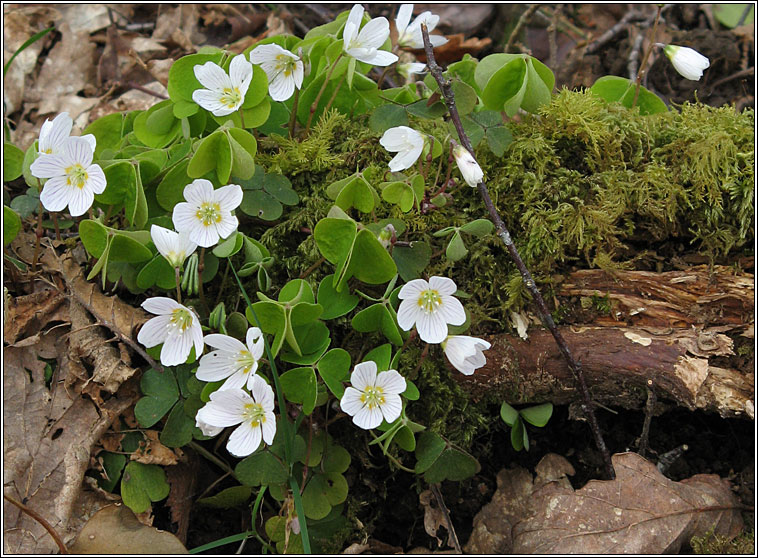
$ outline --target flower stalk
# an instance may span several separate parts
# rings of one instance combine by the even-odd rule
[[[594,406],[580,364],[573,357],[566,342],[557,327],[530,273],[517,250],[506,227],[492,201],[484,181],[480,181],[477,186],[484,203],[496,228],[496,233],[500,237],[522,276],[525,285],[535,301],[540,318],[553,336],[573,375],[582,397],[581,407],[589,423],[598,449],[602,454],[608,479],[615,479],[615,474],[609,452],[605,443],[594,413]],[[463,127],[457,108],[450,81],[445,79],[440,68],[436,61],[426,26],[422,24],[421,28],[427,60],[427,65],[438,84],[452,121],[459,136],[462,145],[475,157],[473,147]]]

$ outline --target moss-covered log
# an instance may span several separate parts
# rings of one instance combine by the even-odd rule
[[[599,402],[630,408],[641,408],[646,402],[648,385],[660,399],[687,408],[717,412],[725,417],[744,416],[753,418],[754,377],[751,365],[743,371],[731,366],[727,357],[735,355],[734,338],[753,338],[753,275],[733,273],[730,268],[700,266],[686,271],[665,273],[621,272],[611,275],[597,271],[580,271],[570,275],[557,291],[562,295],[581,297],[604,308],[605,312],[582,325],[564,326],[560,329],[572,352],[582,363],[593,397]],[[546,330],[531,328],[527,340],[505,334],[490,337],[493,347],[487,352],[488,364],[471,376],[456,376],[464,387],[475,397],[494,390],[509,402],[529,402],[551,401],[557,404],[571,403],[578,398],[570,372],[551,335]]]

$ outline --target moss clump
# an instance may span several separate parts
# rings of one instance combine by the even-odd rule
[[[732,539],[731,538],[715,534],[712,531],[701,537],[693,537],[690,542],[692,548],[695,554],[721,555],[732,554],[755,555],[754,538],[754,530],[746,530],[737,537]]]

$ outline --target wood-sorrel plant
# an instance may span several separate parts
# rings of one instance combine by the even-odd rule
[[[393,465],[433,483],[468,478],[479,469],[475,458],[443,437],[408,418],[408,407],[422,396],[400,358],[415,343],[444,355],[455,368],[468,375],[485,364],[489,342],[461,334],[471,327],[470,314],[460,300],[469,296],[453,277],[426,276],[431,260],[445,255],[451,269],[470,252],[463,240],[478,245],[495,230],[511,253],[516,250],[484,187],[485,172],[473,156],[479,144],[501,158],[512,139],[507,119],[522,110],[533,114],[551,102],[555,79],[551,70],[530,55],[494,53],[480,61],[468,56],[443,71],[435,63],[431,45],[445,44],[439,35],[431,42],[426,29],[438,21],[430,14],[410,22],[410,7],[402,7],[403,42],[418,46],[423,36],[432,75],[406,85],[382,89],[368,74],[376,65],[402,80],[386,18],[371,18],[358,6],[302,37],[268,37],[237,55],[209,46],[176,61],[169,72],[168,98],[147,110],[109,114],[89,124],[82,137],[71,137],[71,119],[63,115],[44,125],[39,138],[26,152],[6,143],[4,180],[24,177],[29,190],[4,207],[4,238],[7,245],[36,211],[37,240],[43,235],[43,212],[68,212],[73,219],[55,220],[56,227],[74,227],[93,263],[87,279],[99,277],[103,285],[120,283],[156,316],[143,325],[138,337],[154,365],[143,374],[135,415],[142,429],[161,425],[160,441],[168,447],[191,446],[235,478],[245,489],[222,493],[229,503],[256,497],[251,530],[217,544],[252,536],[269,545],[256,529],[257,513],[265,494],[282,510],[265,523],[266,538],[280,551],[318,551],[345,520],[343,511],[349,488],[345,475],[353,457],[328,431],[333,422],[353,420],[353,428],[367,430]],[[301,200],[321,191],[334,203],[311,224],[296,226],[321,257],[300,277],[286,277],[278,263],[296,255],[276,252],[255,236],[282,219],[296,220]],[[124,502],[138,514],[169,493],[161,467],[126,461],[121,454],[102,452],[104,489],[119,489]],[[437,253],[406,227],[411,217],[417,225],[455,203],[465,185],[479,186],[493,221],[462,216],[429,234],[447,240]],[[362,142],[367,164],[353,152],[348,162],[318,142],[335,126],[337,112],[368,126]],[[621,78],[607,78],[592,88],[601,97],[652,114],[667,109],[653,94]],[[353,173],[329,184],[291,184],[301,170],[322,171],[332,164]],[[584,407],[600,447],[607,456],[580,369],[557,336],[580,384]],[[555,327],[529,273],[519,259],[519,269],[547,325]],[[233,467],[200,442],[218,436],[236,460]],[[134,452],[142,435],[130,432],[121,443],[122,452]],[[315,282],[308,274],[327,261],[334,271]],[[464,147],[454,145],[449,117]],[[302,156],[275,155],[286,148]]]

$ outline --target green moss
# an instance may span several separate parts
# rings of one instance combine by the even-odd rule
[[[693,537],[690,542],[692,548],[695,554],[723,555],[728,554],[736,554],[755,555],[754,538],[754,530],[746,530],[735,538],[731,538],[714,534],[712,531],[701,537]]]

